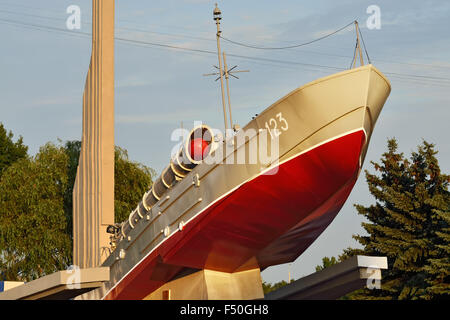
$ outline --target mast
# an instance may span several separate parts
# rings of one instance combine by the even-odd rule
[[[244,72],[248,72],[251,70],[235,70],[238,66],[236,65],[229,69],[227,65],[225,52],[221,52],[220,43],[221,32],[220,28],[221,12],[216,3],[216,7],[213,12],[217,27],[217,43],[218,53],[219,67],[215,66],[212,67],[217,68],[218,72],[206,74],[203,74],[203,76],[214,76],[219,75],[214,81],[218,81],[220,78],[221,86],[222,102],[225,128],[226,132],[225,137],[227,136],[228,128],[227,111],[226,109],[224,83],[223,78],[224,76],[226,80],[227,91],[228,105],[229,118],[230,118],[229,124],[231,129],[235,131],[240,127],[236,124],[233,124],[232,115],[231,101],[229,81],[229,77],[231,76],[237,79],[240,79],[234,74]],[[223,66],[222,63],[222,55],[223,57]]]
[[[223,82],[223,72],[221,56],[220,39],[220,35],[221,33],[220,28],[221,12],[216,3],[216,6],[213,12],[213,18],[216,22],[217,30],[216,36],[217,42],[218,55],[219,67],[219,71],[221,86],[222,103],[223,109],[224,120],[225,130],[225,137],[226,137],[228,130],[228,125],[226,109],[225,104],[224,83]]]
[[[360,43],[360,39],[359,35],[360,31],[359,30],[359,26],[357,21],[355,21],[355,27],[357,38],[357,40],[356,49],[359,54],[360,58],[360,65],[363,66],[364,64],[363,58],[362,51]],[[356,61],[357,55],[355,54],[353,62],[353,68],[355,67],[356,63]]]
[[[226,61],[226,56],[225,52],[223,52],[223,56],[225,75],[227,91],[228,104],[229,112],[230,124],[230,128],[234,129],[233,128],[232,114],[231,107],[231,102],[229,84],[229,72]]]

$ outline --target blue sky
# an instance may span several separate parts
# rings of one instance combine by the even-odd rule
[[[333,1],[329,0],[305,1],[243,1],[227,0],[218,2],[223,14],[222,29],[225,37],[238,41],[263,46],[285,46],[308,41],[344,26],[355,19],[359,20],[368,51],[374,65],[387,74],[392,84],[392,92],[378,120],[364,166],[371,171],[370,160],[378,160],[385,150],[387,137],[397,137],[401,151],[408,155],[424,139],[437,145],[439,161],[444,172],[449,173],[450,154],[448,125],[450,117],[450,3],[446,1]],[[0,121],[17,135],[21,135],[33,155],[48,141],[81,139],[82,94],[90,57],[91,39],[74,31],[69,34],[30,27],[30,24],[65,29],[66,8],[74,3],[80,6],[82,22],[80,32],[90,33],[91,1],[42,0],[38,1],[0,0]],[[152,46],[140,46],[116,41],[115,144],[127,149],[131,158],[161,171],[167,163],[174,143],[169,134],[183,122],[186,128],[197,119],[217,128],[223,127],[218,83],[202,74],[212,72],[217,60],[217,55],[176,50]],[[302,48],[281,51],[255,50],[235,46],[224,42],[222,46],[229,56],[228,64],[252,70],[231,81],[233,119],[242,126],[253,116],[293,89],[317,78],[336,72],[338,68],[348,68],[352,59],[355,40],[354,28],[350,27],[334,36]],[[116,0],[116,37],[211,51],[216,51],[215,26],[212,16],[215,1],[194,0],[172,1]],[[345,247],[358,245],[351,238],[352,234],[362,233],[361,219],[353,207],[354,203],[373,204],[362,174],[346,204],[331,225],[307,251],[290,266],[292,277],[297,278],[311,273],[323,256],[338,255]],[[288,264],[269,268],[263,272],[263,278],[270,282],[287,280],[289,268]],[[381,29],[368,30],[366,8],[375,4],[381,9]],[[239,58],[231,55],[247,56],[253,59]]]

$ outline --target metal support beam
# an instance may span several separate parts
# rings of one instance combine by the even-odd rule
[[[374,286],[381,281],[381,269],[387,269],[387,257],[358,256],[354,256],[342,262],[300,279],[275,291],[270,293],[265,296],[265,300],[330,300],[339,298],[358,289],[362,288],[368,284]]]

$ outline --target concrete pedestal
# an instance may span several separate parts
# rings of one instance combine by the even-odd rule
[[[262,286],[262,281],[259,269],[252,269],[252,270],[230,273],[208,270],[201,270],[180,278],[171,281],[165,284],[157,290],[148,295],[144,300],[237,300],[242,300],[263,299],[264,297]]]

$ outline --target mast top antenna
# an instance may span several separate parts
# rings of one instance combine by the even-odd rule
[[[219,8],[218,7],[217,2],[215,5],[215,8],[213,12],[214,20],[217,21],[221,20],[222,16],[221,18],[221,12]]]

